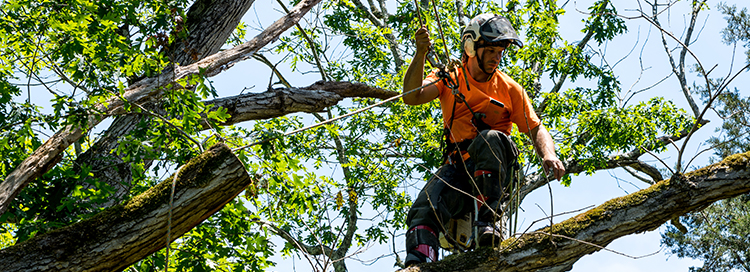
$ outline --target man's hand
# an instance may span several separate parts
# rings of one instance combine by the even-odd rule
[[[414,36],[416,44],[416,50],[415,55],[410,64],[404,76],[403,90],[406,92],[416,89],[426,84],[423,80],[425,58],[432,44],[426,27],[424,26],[417,30]],[[405,104],[412,105],[417,105],[426,103],[438,97],[439,93],[439,89],[435,86],[431,85],[404,95],[402,98]]]
[[[555,152],[554,143],[549,133],[543,125],[539,125],[539,126],[532,128],[528,134],[531,138],[538,155],[543,158],[542,164],[543,170],[548,177],[553,177],[559,181],[565,173],[565,168],[562,162],[558,158]]]
[[[422,26],[421,28],[417,30],[414,36],[416,44],[417,54],[426,54],[429,50],[429,49],[432,45],[428,30],[427,30],[426,26]]]
[[[542,163],[545,174],[549,177],[553,177],[559,181],[565,173],[565,168],[563,164],[554,154],[551,158],[544,158]]]

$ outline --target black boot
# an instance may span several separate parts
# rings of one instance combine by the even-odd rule
[[[478,221],[474,223],[478,227],[477,240],[478,247],[491,246],[497,246],[503,239],[503,235],[501,230],[497,228],[495,223],[502,215],[502,210],[500,206],[500,200],[503,196],[503,187],[500,181],[500,177],[497,173],[485,170],[477,170],[474,177],[477,187],[481,190],[478,195],[478,199],[481,200],[479,210]]]
[[[477,243],[478,247],[485,247],[490,246],[494,247],[499,245],[503,238],[502,232],[496,228],[495,224],[489,222],[479,221],[474,223],[478,226]]]

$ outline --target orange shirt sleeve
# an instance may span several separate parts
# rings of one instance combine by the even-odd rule
[[[513,111],[511,113],[510,118],[512,122],[516,124],[520,132],[526,133],[541,124],[540,120],[534,110],[533,104],[524,89],[516,81],[509,78],[509,94],[511,98]]]
[[[423,81],[423,85],[424,83],[425,82],[433,82],[439,79],[440,79],[437,75],[438,69],[435,69],[431,71],[431,72]],[[441,97],[445,94],[442,93],[447,89],[448,89],[445,85],[445,84],[442,80],[437,82],[434,86],[436,86],[440,92],[439,97]]]

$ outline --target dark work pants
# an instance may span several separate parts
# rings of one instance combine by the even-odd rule
[[[502,214],[502,199],[513,175],[511,167],[517,164],[517,156],[518,152],[509,137],[499,131],[493,130],[483,130],[473,141],[467,150],[470,156],[468,160],[443,165],[428,181],[415,200],[407,216],[407,224],[409,229],[419,225],[426,225],[436,231],[443,231],[450,218],[458,218],[473,210],[473,196],[481,194],[489,198],[486,202],[495,212],[491,212],[488,208],[480,209],[480,220],[491,223],[500,219],[493,216]],[[475,184],[473,176],[475,170],[488,170],[498,174],[500,178],[486,184]]]

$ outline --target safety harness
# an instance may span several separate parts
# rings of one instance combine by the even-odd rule
[[[444,67],[440,67],[436,75],[441,79],[445,86],[451,89],[454,96],[454,102],[452,108],[447,128],[444,126],[442,146],[443,154],[441,161],[451,163],[460,159],[462,151],[466,151],[473,139],[467,139],[457,143],[451,143],[452,127],[455,116],[455,112],[457,104],[459,101],[465,105],[472,115],[471,123],[477,128],[477,132],[492,128],[482,120],[486,115],[480,112],[475,112],[466,100],[464,95],[460,92],[458,82],[451,77]],[[464,79],[468,91],[471,91],[467,76],[465,67],[460,65],[463,70]],[[505,106],[501,103],[493,98],[491,102],[499,103],[500,106]],[[456,155],[460,158],[453,158],[453,155]]]

